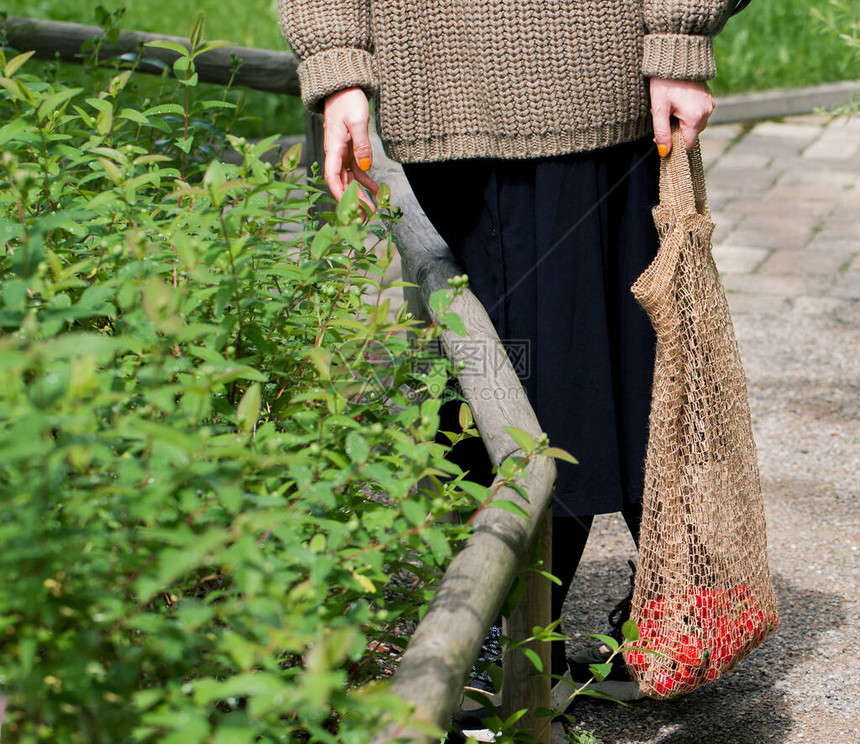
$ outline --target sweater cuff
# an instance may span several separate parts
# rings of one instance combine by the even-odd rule
[[[330,94],[346,88],[361,87],[371,99],[377,90],[377,80],[372,68],[372,57],[366,50],[350,47],[336,47],[315,54],[301,61],[297,70],[301,88],[303,102],[307,109],[315,113],[322,113],[322,101]]]
[[[647,77],[693,80],[701,81],[713,79],[716,75],[716,69],[711,36],[697,35],[655,33],[644,36],[644,52],[641,72]]]

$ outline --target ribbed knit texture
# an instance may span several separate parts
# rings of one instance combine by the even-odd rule
[[[635,139],[649,131],[648,76],[706,81],[716,75],[710,33],[722,26],[729,0],[469,0],[279,0],[281,23],[286,38],[298,58],[303,101],[309,109],[320,111],[324,98],[337,90],[357,86],[375,100],[376,125],[388,156],[403,163],[473,157],[529,158],[593,149]]]

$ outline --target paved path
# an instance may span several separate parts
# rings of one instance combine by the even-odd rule
[[[822,115],[808,115],[777,122],[761,122],[748,129],[738,125],[723,125],[707,129],[702,138],[703,151],[708,169],[708,190],[717,226],[714,255],[736,313],[781,312],[793,309],[803,312],[829,311],[847,301],[860,299],[860,119],[833,121]]]

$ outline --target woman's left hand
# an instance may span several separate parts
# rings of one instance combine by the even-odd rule
[[[650,78],[650,95],[654,134],[660,155],[665,157],[671,149],[672,143],[670,120],[673,116],[678,119],[686,149],[691,150],[699,134],[705,127],[709,117],[715,108],[715,100],[706,82],[656,78]]]

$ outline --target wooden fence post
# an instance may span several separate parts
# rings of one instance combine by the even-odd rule
[[[550,720],[545,717],[536,717],[535,712],[539,707],[548,708],[551,690],[550,667],[550,644],[545,642],[532,642],[526,646],[534,651],[541,660],[543,671],[539,671],[524,653],[515,650],[505,655],[503,664],[502,717],[505,718],[525,707],[527,712],[517,724],[530,731],[538,744],[550,744],[551,731]],[[503,634],[515,640],[531,636],[533,626],[546,627],[551,621],[551,582],[535,571],[526,571],[523,577],[526,585],[523,597],[509,618],[505,618],[503,624]],[[552,537],[551,506],[543,513],[537,536],[542,564],[541,569],[551,573]]]
[[[323,116],[306,110],[306,135],[305,148],[307,152],[305,160],[309,167],[312,162],[318,162],[320,167],[320,174],[322,174],[325,160],[324,143]]]

